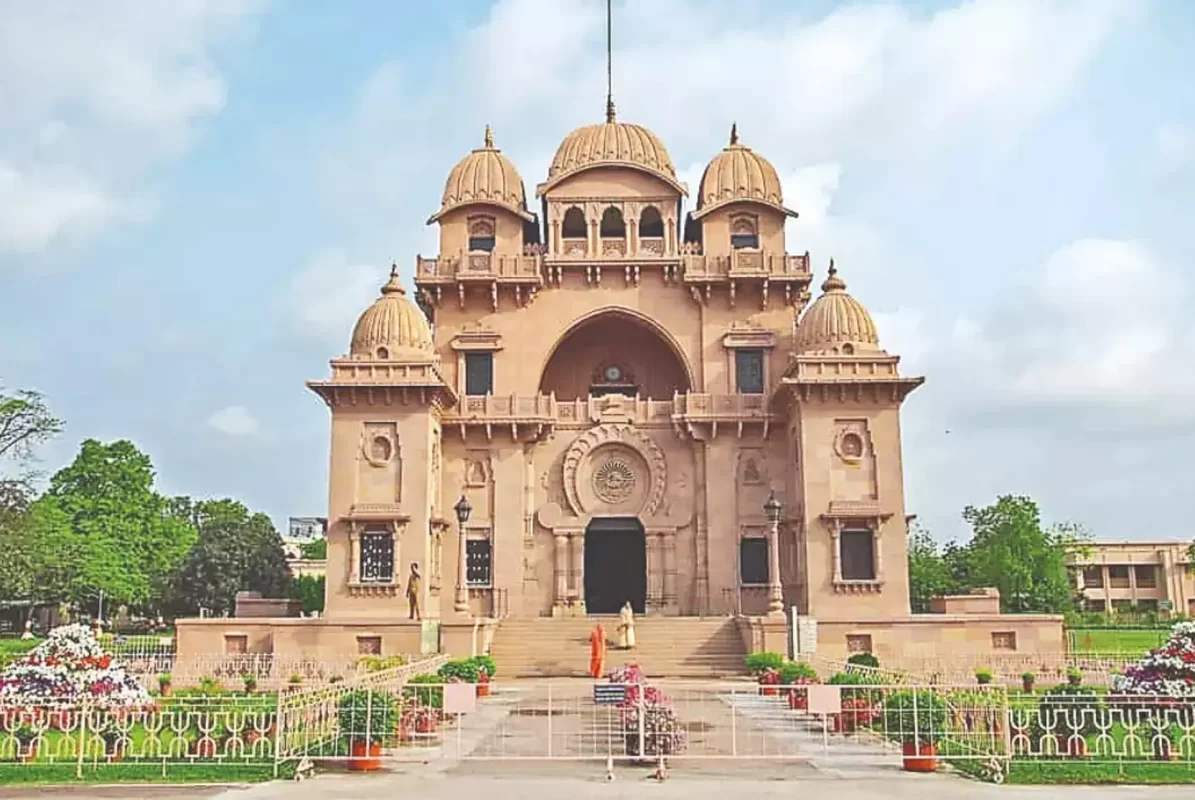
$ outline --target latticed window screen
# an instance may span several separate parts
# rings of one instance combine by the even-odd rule
[[[841,572],[843,580],[875,580],[874,539],[872,531],[868,530],[844,530],[840,536],[841,562]]]
[[[763,350],[754,349],[742,349],[735,352],[737,392],[743,394],[762,394],[764,390]]]
[[[360,580],[364,582],[388,582],[393,580],[394,550],[394,542],[392,534],[388,532],[367,532],[361,535],[360,549],[361,553]]]
[[[760,537],[745,537],[740,540],[740,580],[742,585],[759,585],[768,583],[768,547],[766,538]]]
[[[490,540],[486,539],[471,539],[466,542],[466,580],[469,585],[482,586],[489,586],[491,582],[492,548]]]

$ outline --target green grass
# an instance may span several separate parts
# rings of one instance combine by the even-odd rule
[[[1097,785],[1119,784],[1124,785],[1195,784],[1195,763],[1102,762],[1082,760],[1014,761],[1010,764],[1006,784],[1033,785],[1052,784]],[[984,763],[976,760],[955,760],[950,764],[960,772],[981,779]]]
[[[1168,640],[1169,630],[1074,628],[1068,630],[1068,636],[1071,646],[1072,652],[1079,653],[1142,655]]]
[[[0,785],[26,784],[115,783],[251,783],[274,779],[274,763],[270,762],[238,764],[104,763],[84,763],[81,777],[76,777],[76,764],[32,764],[0,763]],[[278,777],[285,778],[293,775],[294,764],[282,764]]]

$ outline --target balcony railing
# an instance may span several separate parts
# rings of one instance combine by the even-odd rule
[[[697,280],[744,277],[799,278],[809,275],[809,255],[792,255],[750,250],[735,250],[726,256],[709,256],[692,252],[682,255],[683,274],[686,279]],[[683,250],[696,250],[690,245]]]
[[[431,258],[417,257],[417,281],[452,281],[463,278],[488,278],[538,280],[541,274],[542,256],[538,254],[502,255],[481,252]]]
[[[731,394],[723,395],[690,393],[676,396],[676,415],[687,419],[726,419],[763,418],[769,416],[765,394]]]
[[[679,421],[741,421],[762,420],[770,418],[765,394],[727,394],[688,393],[674,395],[672,400],[664,400],[616,395],[592,396],[560,401],[552,395],[492,395],[463,397],[458,407],[446,414],[446,420],[452,423],[487,423],[528,422],[589,425],[611,419],[639,424],[664,423]]]
[[[493,421],[513,420],[546,421],[553,418],[554,399],[547,395],[518,396],[514,395],[486,395],[484,396],[466,396],[460,401],[459,411],[448,415],[465,419],[473,419]]]

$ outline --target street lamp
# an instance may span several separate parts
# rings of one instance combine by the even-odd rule
[[[467,614],[469,609],[466,581],[467,564],[466,541],[466,531],[465,526],[473,509],[467,498],[463,494],[454,506],[454,511],[458,521],[458,557],[457,580],[454,602],[454,611],[463,614]]]
[[[778,528],[782,515],[783,508],[772,490],[763,506],[766,517],[769,523],[768,544],[769,592],[769,614],[783,614],[783,601],[779,563]]]

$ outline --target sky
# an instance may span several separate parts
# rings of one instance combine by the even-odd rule
[[[905,403],[902,419],[906,505],[939,540],[967,537],[960,510],[1010,492],[1034,497],[1048,522],[1073,521],[1103,539],[1188,539],[1195,422],[1195,323],[1188,310],[1195,285],[1195,5],[1182,0],[1012,0],[847,2],[764,0],[615,0],[613,82],[620,120],[646,125],[660,136],[692,190],[736,121],[742,140],[776,165],[790,208],[789,251],[811,251],[818,284],[832,256],[852,294],[874,312],[884,349],[902,356],[902,371],[928,379]],[[323,515],[327,505],[328,410],[302,383],[328,375],[328,359],[345,353],[356,316],[372,301],[395,260],[409,283],[416,254],[435,254],[435,230],[426,226],[452,164],[480,142],[487,123],[530,187],[544,179],[554,149],[571,129],[603,119],[605,4],[599,0],[511,0],[432,3],[212,0],[0,1],[0,384],[43,391],[67,429],[41,452],[40,468],[49,473],[70,462],[84,438],[130,438],[152,457],[164,493],[235,497],[284,525],[287,516]]]

